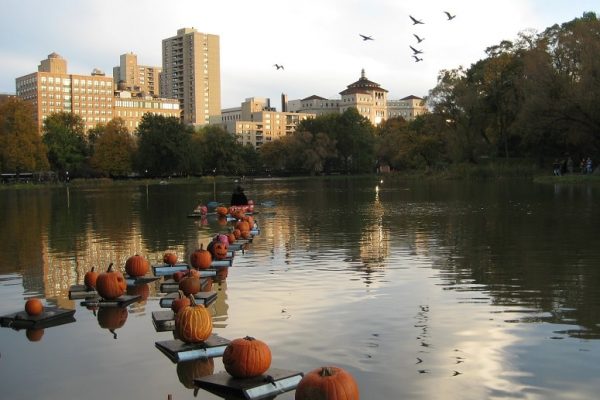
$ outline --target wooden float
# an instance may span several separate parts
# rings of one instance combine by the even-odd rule
[[[194,299],[197,304],[201,304],[206,307],[211,304],[215,301],[217,297],[217,293],[214,291],[210,291],[206,292],[199,292],[194,295]],[[159,300],[159,304],[161,308],[170,308],[172,303],[174,299],[178,298],[179,294],[177,292],[173,292],[168,294]]]
[[[149,276],[135,277],[125,276],[125,280],[127,284],[127,286],[134,286],[146,284],[153,282],[161,278],[160,276]]]
[[[176,272],[181,271],[186,271],[192,267],[186,263],[178,263],[172,266],[168,264],[161,264],[153,265],[152,269],[155,275],[159,277],[164,276],[169,276]],[[200,273],[200,277],[207,277],[214,276],[214,270],[208,269],[203,270],[198,270]]]
[[[160,292],[165,293],[170,293],[177,292],[179,289],[179,282],[177,282],[173,279],[168,279],[161,283],[160,286]],[[207,283],[207,278],[200,278],[201,280],[201,288],[203,288]],[[216,276],[217,272],[213,269],[210,271],[213,272],[210,276]]]
[[[280,394],[296,389],[303,376],[303,372],[271,368],[263,374],[259,376],[251,378],[235,378],[224,371],[214,374],[194,379],[194,381],[197,386],[221,397],[228,398],[235,396],[244,399],[256,400],[261,399],[272,398]]]
[[[69,289],[69,299],[72,300],[78,299],[95,298],[99,297],[97,290],[88,288],[86,285],[72,285]]]
[[[203,358],[219,357],[222,356],[225,349],[230,341],[213,333],[206,341],[199,343],[186,343],[177,339],[172,340],[155,342],[155,346],[168,357],[172,362],[177,363],[183,361],[193,360]]]
[[[31,316],[24,311],[16,312],[0,317],[0,326],[5,327],[10,327],[14,329],[39,329],[46,328],[76,321],[73,316],[76,310],[65,309],[57,307],[44,307],[42,314],[35,316]]]
[[[157,332],[173,331],[175,328],[175,321],[174,323],[175,313],[171,310],[166,310],[162,311],[152,311],[152,321],[155,328]]]
[[[112,300],[102,299],[104,298],[88,299],[84,300],[81,304],[82,306],[91,307],[115,307],[120,308],[125,307],[138,301],[141,299],[141,295],[124,295]]]

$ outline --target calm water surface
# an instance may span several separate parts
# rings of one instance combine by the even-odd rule
[[[276,207],[260,207],[257,222],[262,230],[244,254],[238,253],[225,281],[213,283],[219,297],[209,308],[214,315],[215,333],[229,339],[251,335],[270,344],[274,367],[306,372],[323,365],[338,365],[355,375],[363,399],[597,399],[600,386],[600,249],[597,232],[600,222],[599,187],[538,185],[527,182],[458,183],[454,182],[409,182],[387,178],[337,178],[333,179],[257,180],[245,184],[247,194],[257,202],[273,201]],[[226,227],[213,218],[203,222],[186,216],[199,201],[228,200],[233,184],[190,184],[0,191],[0,316],[21,310],[27,297],[41,296],[46,304],[75,310],[75,322],[45,329],[41,339],[33,342],[22,329],[0,328],[0,399],[167,399],[219,399],[203,389],[194,394],[190,377],[197,371],[222,372],[222,360],[175,365],[154,346],[156,341],[172,339],[171,332],[155,332],[150,313],[159,310],[159,281],[147,286],[147,300],[128,306],[126,323],[113,334],[100,326],[96,314],[68,296],[69,286],[82,283],[84,273],[94,266],[102,270],[111,262],[122,267],[128,257],[138,252],[156,264],[166,250],[176,251],[181,260]],[[292,391],[277,399],[293,399]]]

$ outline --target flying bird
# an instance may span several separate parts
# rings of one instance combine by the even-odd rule
[[[422,38],[415,34],[412,35],[417,39],[418,43],[420,43],[424,40],[426,39],[424,38]]]
[[[365,41],[370,40],[375,40],[370,36],[368,36],[361,34],[358,35],[361,36],[364,42]]]
[[[452,15],[450,12],[446,11],[443,12],[447,15],[447,19],[450,20],[454,19],[456,16],[457,15]]]
[[[424,59],[417,57],[419,56],[414,55],[412,56],[415,60],[415,62],[419,62],[423,60]]]
[[[414,53],[414,55],[421,54],[423,53],[423,51],[413,48],[415,47],[409,46]]]
[[[275,66],[277,70],[282,69],[284,70],[284,66],[282,65],[274,64],[274,66]]]
[[[413,25],[421,24],[425,24],[422,21],[418,20],[410,15],[409,16],[413,22]]]

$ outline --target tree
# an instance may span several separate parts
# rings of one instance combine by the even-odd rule
[[[136,131],[138,139],[138,147],[136,155],[136,165],[140,171],[147,171],[150,176],[162,176],[188,173],[191,169],[191,149],[193,128],[185,125],[176,117],[168,117],[145,113]]]
[[[33,111],[30,104],[17,99],[10,99],[0,103],[0,170],[17,172],[26,171],[40,171],[48,169],[49,165],[46,154],[46,148],[43,144],[33,117]]]
[[[124,176],[133,171],[133,159],[135,151],[135,141],[125,125],[125,121],[120,118],[115,118],[105,125],[98,125],[95,137],[94,152],[91,159],[91,165],[103,175],[116,176]]]
[[[75,174],[81,173],[84,167],[88,152],[86,140],[84,134],[84,124],[81,118],[73,113],[61,112],[51,114],[44,120],[43,129],[43,141],[48,149],[48,159],[53,170],[61,172],[71,171]]]
[[[201,171],[205,173],[211,173],[213,172],[221,174],[247,174],[249,171],[249,166],[244,159],[243,154],[248,154],[248,150],[238,143],[233,135],[222,129],[221,127],[208,125],[201,128],[194,136],[194,140],[195,158],[200,159]]]

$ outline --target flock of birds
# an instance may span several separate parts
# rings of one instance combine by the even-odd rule
[[[413,51],[412,57],[414,58],[415,62],[419,62],[423,61],[423,58],[418,56],[424,53],[423,51],[416,48],[409,44],[409,48]],[[419,25],[426,23],[410,15],[409,14],[409,18],[413,21],[413,25]],[[451,21],[457,16],[447,11],[443,11],[447,18],[447,21]],[[376,39],[369,35],[359,34],[363,41],[371,41]],[[425,38],[415,34],[412,35],[417,39],[417,44],[419,44],[425,40]],[[277,70],[284,70],[284,66],[279,64],[274,64]]]

